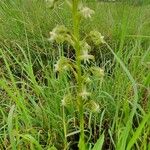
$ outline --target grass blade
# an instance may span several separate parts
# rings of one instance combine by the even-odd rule
[[[13,132],[13,114],[15,109],[15,105],[13,105],[10,110],[8,116],[7,122],[8,126],[8,132],[10,140],[11,146],[12,146],[12,150],[18,150],[16,149],[16,145],[15,138]]]
[[[92,150],[102,150],[102,148],[104,141],[104,133],[102,133],[102,134],[97,141],[94,146]]]

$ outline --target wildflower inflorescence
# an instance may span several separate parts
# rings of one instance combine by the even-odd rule
[[[69,97],[68,95],[64,95],[62,99],[61,104],[62,106],[66,107],[70,104],[71,98],[72,97],[74,97],[74,104],[76,103],[78,112],[79,110],[80,121],[80,125],[81,135],[79,143],[79,149],[85,150],[82,146],[84,140],[84,121],[83,116],[84,116],[83,112],[86,108],[86,107],[90,108],[92,112],[99,112],[100,107],[98,103],[92,100],[92,92],[90,92],[89,87],[90,86],[92,81],[91,76],[95,76],[101,80],[103,78],[104,74],[104,70],[101,68],[95,65],[91,67],[92,62],[94,62],[94,57],[91,53],[90,55],[91,49],[91,47],[87,40],[87,36],[92,42],[92,44],[97,45],[105,43],[104,38],[98,31],[91,31],[85,38],[81,40],[79,36],[79,24],[81,17],[86,18],[84,19],[91,18],[94,13],[94,11],[80,3],[81,4],[77,3],[80,1],[71,0],[73,1],[66,0],[73,13],[73,20],[74,32],[73,32],[63,25],[58,25],[50,32],[50,36],[49,41],[52,43],[56,42],[57,43],[62,44],[67,42],[67,44],[72,46],[75,50],[75,61],[70,58],[67,58],[63,56],[61,56],[54,66],[54,68],[55,72],[59,72],[69,71],[70,74],[72,70],[75,77],[76,75],[76,79],[75,83],[73,78],[73,82],[74,86],[76,89],[74,93],[73,92],[74,95],[69,94]],[[57,0],[49,0],[49,1],[53,6],[55,4]]]

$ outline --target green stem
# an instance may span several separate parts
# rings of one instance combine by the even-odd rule
[[[77,84],[78,89],[77,91],[79,94],[82,90],[82,75],[81,66],[81,62],[79,58],[80,54],[81,54],[80,43],[80,35],[79,30],[80,30],[79,26],[80,24],[80,20],[78,10],[79,0],[74,0],[72,1],[73,3],[73,32],[75,39],[76,37],[75,44],[76,60],[76,64],[78,68],[77,73],[78,77]],[[80,96],[77,97],[77,102],[79,107],[79,111],[80,125],[80,136],[79,145],[78,145],[80,150],[85,150],[85,146],[84,133],[84,111],[82,97]]]
[[[62,109],[63,113],[63,121],[64,135],[64,150],[67,150],[67,135],[66,122],[65,109],[63,105],[62,107],[63,111]]]

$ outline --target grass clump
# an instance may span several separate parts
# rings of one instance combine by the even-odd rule
[[[122,150],[139,149],[150,149],[149,140],[150,131],[149,124],[150,113],[149,94],[150,79],[149,70],[150,49],[149,46],[149,21],[147,18],[149,5],[140,6],[126,5],[120,3],[82,2],[78,0],[67,1],[67,4],[60,0],[52,4],[53,10],[47,2],[39,1],[16,1],[1,1],[0,10],[1,19],[0,38],[0,113],[0,149],[29,149],[33,150],[40,149],[72,149],[89,150],[110,149]]]

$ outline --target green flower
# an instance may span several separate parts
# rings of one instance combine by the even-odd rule
[[[71,66],[70,62],[71,64],[71,62],[68,58],[64,57],[61,57],[54,66],[55,73],[56,72],[60,72],[69,70]]]
[[[104,70],[102,68],[98,67],[91,67],[90,70],[93,74],[94,75],[101,78],[104,77]]]
[[[58,0],[45,0],[48,6],[48,7],[53,8],[55,4]]]
[[[56,41],[58,43],[62,43],[66,41],[67,42],[71,45],[74,45],[74,40],[73,42],[72,37],[68,29],[63,25],[57,25],[50,33],[50,38],[48,39],[51,43],[52,42]]]
[[[89,35],[90,38],[92,42],[96,45],[100,45],[101,43],[105,43],[104,39],[104,35],[103,37],[100,32],[96,31],[91,31]]]
[[[80,9],[79,13],[80,11],[81,16],[82,16],[86,19],[91,18],[91,14],[92,15],[95,13],[94,10],[91,9],[87,7],[80,6],[79,10]]]
[[[71,94],[67,94],[69,95],[64,95],[63,99],[61,101],[61,105],[66,107],[70,105],[71,103],[72,98]]]
[[[89,52],[91,49],[91,47],[89,46],[87,42],[83,41],[80,42],[81,52],[81,56],[80,54],[79,59],[84,61],[84,63],[87,63],[88,62],[89,64],[90,60],[94,60],[94,56],[89,54]]]
[[[88,98],[91,94],[90,92],[87,92],[85,85],[82,89],[81,93],[79,93],[79,96],[83,97],[82,98],[82,99],[87,100]]]
[[[93,55],[89,55],[88,52],[88,50],[84,50],[83,52],[82,50],[82,53],[79,57],[79,59],[84,61],[84,65],[85,64],[90,62],[90,60],[94,60],[94,56]]]
[[[86,107],[87,106],[90,111],[96,113],[97,111],[97,114],[100,110],[100,108],[99,104],[92,100],[91,100],[87,103]]]

